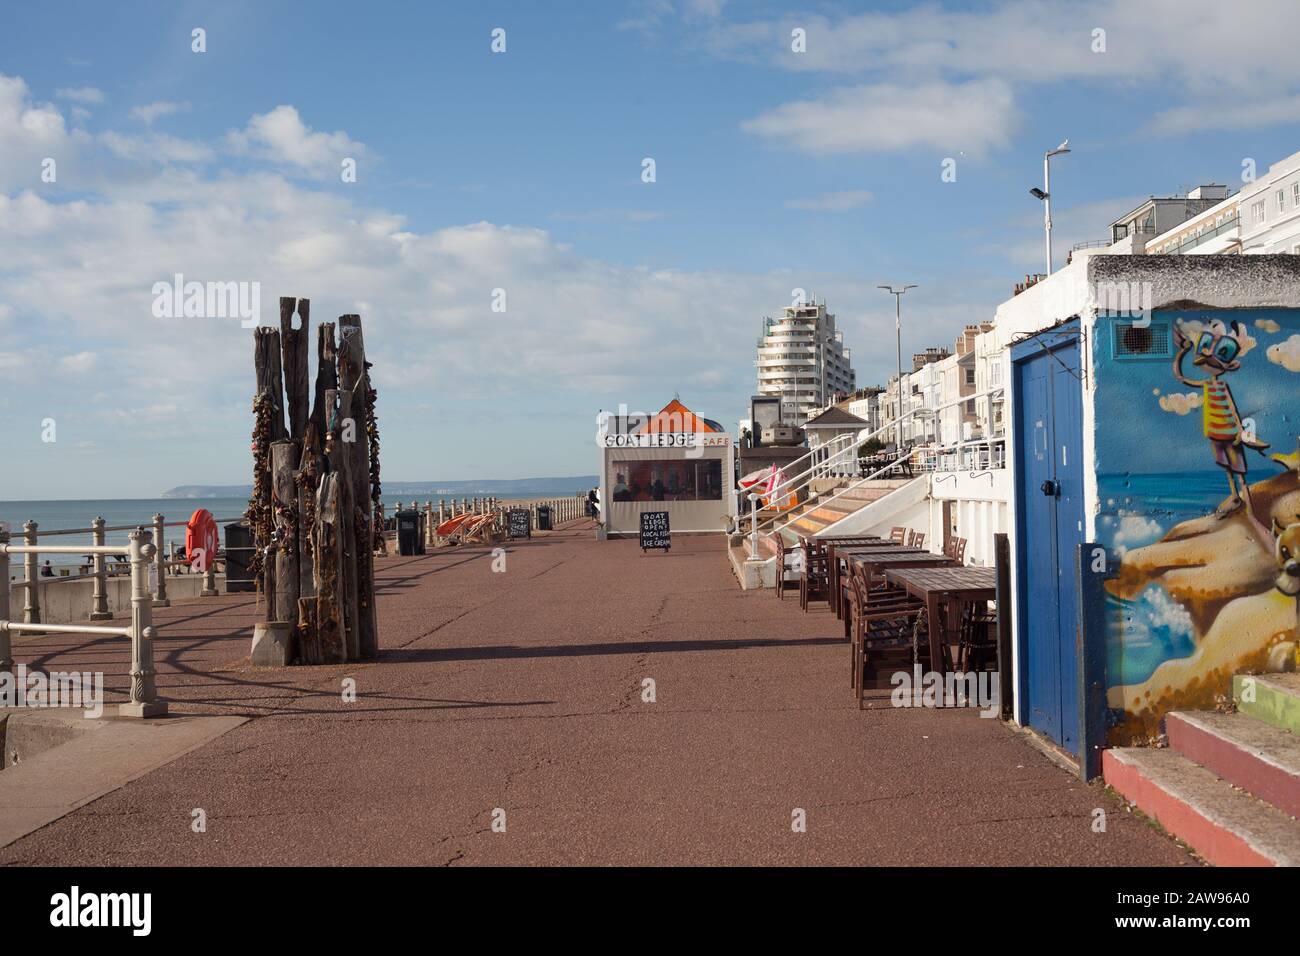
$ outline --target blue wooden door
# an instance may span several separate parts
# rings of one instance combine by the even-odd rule
[[[1077,335],[1057,335],[1049,348],[1032,353],[1016,362],[1016,425],[1018,429],[1017,491],[1018,501],[1018,555],[1022,714],[1028,725],[1074,753],[1078,742],[1078,680],[1076,636],[1079,606],[1074,554],[1083,538],[1082,400]]]

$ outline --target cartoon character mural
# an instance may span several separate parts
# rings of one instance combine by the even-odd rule
[[[1186,386],[1202,388],[1203,432],[1213,447],[1216,464],[1226,472],[1232,498],[1215,514],[1222,519],[1245,504],[1254,518],[1246,476],[1248,471],[1244,448],[1252,448],[1261,454],[1270,445],[1259,441],[1243,423],[1231,390],[1223,376],[1243,367],[1237,357],[1248,335],[1239,322],[1233,319],[1230,331],[1220,320],[1212,320],[1195,339],[1185,333],[1181,322],[1174,321],[1172,333],[1179,347],[1173,363],[1174,376]],[[1183,363],[1187,355],[1194,351],[1193,364],[1209,371],[1209,378],[1189,380],[1183,372]]]
[[[1125,360],[1112,347],[1112,331],[1099,323],[1093,345],[1096,370],[1098,540],[1120,554],[1122,562],[1107,586],[1107,688],[1111,743],[1151,742],[1159,735],[1164,714],[1173,709],[1213,709],[1230,698],[1233,673],[1274,668],[1295,655],[1300,567],[1300,452],[1268,455],[1270,444],[1259,437],[1295,436],[1300,394],[1300,311],[1298,310],[1156,311],[1152,324],[1153,339],[1165,337],[1174,347],[1149,359]],[[1247,453],[1256,452],[1265,472],[1252,482]],[[1250,354],[1264,340],[1265,355]]]

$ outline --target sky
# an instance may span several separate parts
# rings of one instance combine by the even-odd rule
[[[951,343],[964,324],[989,319],[1018,279],[1044,268],[1042,206],[1027,190],[1041,183],[1043,153],[1068,136],[1072,153],[1052,160],[1056,265],[1074,242],[1106,238],[1108,223],[1146,198],[1217,181],[1239,189],[1244,160],[1264,168],[1300,148],[1300,67],[1291,0],[821,4],[787,5],[691,0],[528,3],[0,2],[0,433],[0,499],[147,497],[179,484],[246,484],[251,468],[252,331],[237,318],[156,316],[156,282],[257,283],[263,323],[277,323],[279,295],[310,297],[313,322],[359,312],[377,391],[385,477],[396,481],[590,474],[598,469],[594,422],[600,409],[657,410],[676,394],[699,414],[731,424],[746,414],[760,324],[805,291],[835,312],[862,385],[884,382],[894,364],[893,299],[878,284],[917,283],[904,299],[903,353]]]

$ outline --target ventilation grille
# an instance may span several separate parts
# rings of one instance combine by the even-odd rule
[[[1173,357],[1171,328],[1168,322],[1152,320],[1147,324],[1132,320],[1127,321],[1116,321],[1112,324],[1113,336],[1113,357],[1118,360],[1138,361],[1147,360],[1167,360]]]

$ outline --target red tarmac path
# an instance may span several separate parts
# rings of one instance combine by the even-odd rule
[[[12,865],[527,864],[867,864],[1190,865],[1195,860],[1097,786],[1083,786],[1005,728],[973,711],[893,709],[883,691],[860,713],[848,685],[848,650],[829,611],[800,612],[797,603],[737,588],[719,538],[676,538],[671,552],[642,554],[633,541],[595,542],[589,521],[510,545],[506,573],[492,573],[490,548],[461,549],[379,561],[381,659],[366,664],[254,670],[245,663],[256,609],[251,595],[225,595],[156,611],[159,689],[175,712],[245,714],[254,720],[1,850],[0,863]],[[16,637],[16,661],[105,671],[113,702],[122,699],[128,655],[122,641],[50,635]],[[341,700],[341,681],[351,675],[357,682],[357,702]],[[807,833],[791,832],[793,808],[807,810]],[[207,811],[207,833],[190,830],[194,808]],[[656,703],[641,702],[643,678],[656,681]],[[493,808],[506,812],[506,833],[491,832]],[[1106,809],[1106,832],[1092,832],[1096,807]]]

